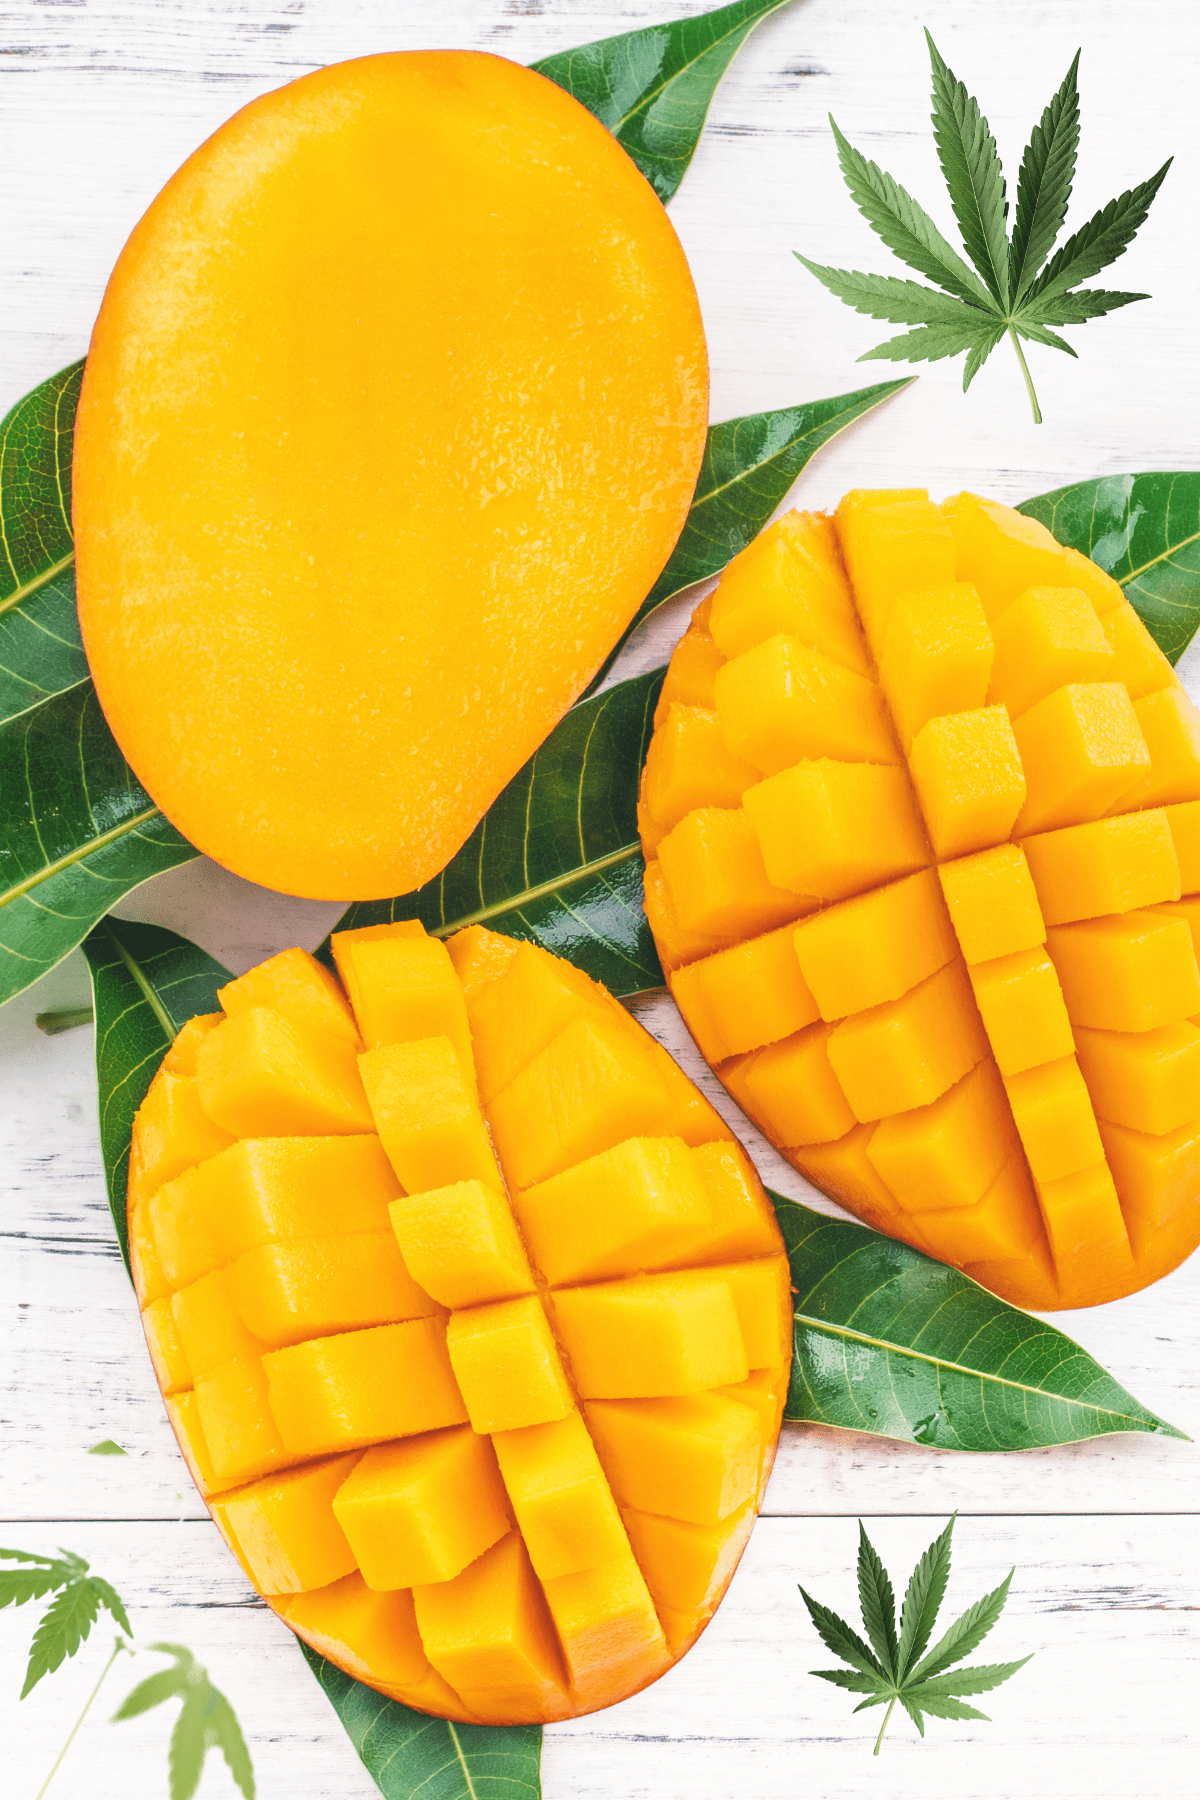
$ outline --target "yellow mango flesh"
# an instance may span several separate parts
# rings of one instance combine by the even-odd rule
[[[222,990],[223,1013],[184,1026],[135,1120],[128,1221],[147,1342],[173,1427],[197,1485],[252,1584],[303,1639],[357,1678],[418,1709],[494,1724],[555,1720],[607,1705],[652,1681],[693,1643],[719,1603],[745,1543],[774,1454],[790,1365],[791,1291],[779,1229],[750,1159],[669,1057],[602,988],[544,951],[472,927],[443,946],[411,922],[341,934],[332,946],[350,998],[322,965],[299,950],[282,953]],[[249,1120],[260,1135],[232,1138],[203,1111],[201,1087],[231,1124]],[[1187,936],[1183,921],[1150,928]]]
[[[309,73],[243,108],[186,161],[135,228],[116,266],[93,334],[75,438],[74,495],[80,617],[92,672],[109,725],[144,785],[189,840],[240,875],[290,893],[351,900],[404,893],[435,875],[588,682],[666,563],[690,504],[706,438],[709,376],[698,301],[681,246],[657,196],[604,126],[550,79],[494,55],[447,51],[369,56]]]
[[[678,644],[663,690],[676,695],[704,667],[704,701],[728,750],[762,771],[736,801],[710,784],[721,746],[708,725],[703,764],[677,745],[672,781],[693,810],[659,823],[642,788],[647,912],[674,997],[700,1049],[749,1116],[801,1173],[872,1225],[959,1267],[1018,1304],[1047,1310],[1095,1303],[1136,1290],[1174,1267],[1200,1239],[1200,715],[1113,580],[1031,520],[979,496],[961,495],[938,509],[918,490],[848,494],[832,520],[796,513],[775,523],[730,565]]]

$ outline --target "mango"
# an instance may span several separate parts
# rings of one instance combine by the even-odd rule
[[[170,1419],[199,1490],[251,1583],[299,1636],[361,1681],[416,1708],[471,1722],[546,1722],[601,1708],[651,1682],[692,1645],[717,1607],[745,1545],[774,1455],[791,1360],[790,1281],[779,1228],[750,1159],[669,1057],[600,986],[543,950],[472,927],[442,944],[413,921],[337,934],[331,951],[346,988],[304,951],[285,951],[222,989],[222,1012],[184,1025],[135,1120],[128,1219],[146,1338]],[[233,1136],[204,1112],[203,1092],[230,1123],[277,1135]],[[1147,916],[1150,931],[1191,942],[1187,924]],[[1148,1171],[1147,1207],[1168,1205],[1157,1170]],[[919,940],[949,950],[945,905],[939,926]],[[718,1011],[737,984],[719,976],[710,987]],[[796,964],[787,1008],[808,991]],[[942,902],[931,871],[915,878]]]
[[[113,271],[93,333],[76,429],[73,495],[80,620],[100,703],[121,748],[156,802],[192,843],[238,874],[285,893],[357,901],[406,892],[435,876],[590,680],[666,564],[689,509],[707,438],[708,367],[698,299],[682,248],[657,195],[604,125],[551,79],[493,54],[444,51],[371,55],[308,73],[242,108],[181,166],[134,229]],[[366,1004],[359,1024],[370,1041],[378,1023]]]
[[[722,748],[762,772],[735,797],[700,780],[662,833],[647,806],[662,714],[649,750],[641,813],[647,913],[674,998],[700,1050],[738,1103],[795,1168],[869,1224],[961,1268],[1018,1305],[1047,1310],[1098,1303],[1135,1290],[1169,1271],[1200,1241],[1200,714],[1116,584],[1102,570],[1012,509],[972,494],[935,506],[921,489],[849,493],[831,517],[795,512],[775,522],[731,563],[677,645],[663,694],[704,693],[707,767],[717,768]],[[589,1408],[682,1405],[680,1398],[594,1397]]]

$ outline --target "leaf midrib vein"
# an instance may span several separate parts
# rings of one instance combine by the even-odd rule
[[[1114,1408],[1051,1392],[1034,1384],[1022,1382],[912,1348],[796,1311],[793,1320],[841,1339],[924,1362],[939,1370],[946,1369],[1012,1389],[1026,1395],[1032,1395],[1116,1419],[1129,1419],[1145,1425],[1146,1417],[1119,1411]]]
[[[74,550],[17,588],[0,602],[0,616],[18,606],[26,599],[48,584],[57,576],[74,564],[75,555]],[[5,555],[9,554],[6,546]]]
[[[159,808],[152,806],[98,835],[45,867],[0,895],[0,909],[30,894],[35,888],[62,871],[79,863],[95,852],[120,839],[161,814]]]
[[[696,54],[680,64],[655,86],[642,94],[635,105],[610,128],[614,137],[633,119],[645,113],[656,99],[684,74],[739,31],[748,36],[751,29],[771,12],[779,9],[787,0],[776,0],[774,5],[764,7],[759,14],[748,21],[742,19],[731,24],[729,30],[714,37]]]
[[[598,874],[640,853],[640,844],[635,842],[624,846],[607,855],[551,878],[536,886],[508,896],[449,922],[434,927],[432,935],[441,937],[506,912],[514,911],[536,900],[553,895],[560,889],[581,879]]]
[[[1161,553],[1151,558],[1121,578],[1120,584],[1123,588],[1136,580],[1147,571],[1168,560],[1190,545],[1200,540],[1200,529],[1175,544],[1171,544]]]

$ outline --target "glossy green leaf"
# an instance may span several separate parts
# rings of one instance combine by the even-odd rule
[[[164,928],[110,918],[103,919],[87,936],[82,947],[91,972],[94,1001],[100,1136],[107,1188],[118,1241],[127,1268],[126,1185],[133,1118],[176,1031],[193,1015],[218,1010],[217,989],[231,977],[229,971],[191,942]]]
[[[1017,509],[1044,524],[1060,542],[1083,552],[1121,584],[1129,600],[1171,662],[1176,663],[1200,626],[1200,472],[1150,472],[1112,476],[1072,484],[1026,501]]]
[[[307,1660],[385,1800],[493,1800],[537,1800],[541,1794],[540,1767],[542,1732],[538,1726],[493,1727],[458,1723],[426,1715],[387,1698],[355,1680],[302,1644]]]
[[[74,423],[83,367],[80,361],[57,373],[19,401],[0,423],[0,723],[87,678],[87,667],[76,618],[70,481]]]
[[[502,793],[440,877],[398,900],[352,904],[334,929],[419,918],[433,935],[442,936],[479,922],[509,936],[532,940],[567,958],[621,996],[663,985],[663,977],[642,906],[643,865],[636,823],[637,788],[663,672],[661,668],[620,684],[574,707]]]
[[[960,1272],[865,1228],[772,1195],[790,1256],[795,1317],[793,1365],[785,1418],[868,1432],[943,1449],[986,1451],[1025,1450],[1126,1431],[1184,1435],[1135,1401],[1091,1356],[1056,1327],[1008,1305]]]
[[[0,726],[0,1001],[10,998],[62,959],[118,899],[153,875],[195,857],[197,852],[168,822],[136,780],[112,738],[89,682],[64,692]]]
[[[724,421],[710,427],[697,486],[684,528],[665,568],[595,680],[601,681],[621,646],[641,624],[677,593],[716,574],[760,532],[813,456],[842,431],[908,385],[912,378],[901,378],[839,396]]]
[[[788,0],[738,0],[711,12],[618,35],[547,57],[532,67],[572,95],[611,131],[664,202],[669,201],[682,181],[700,138],[715,90],[736,52],[756,24],[785,5]]]

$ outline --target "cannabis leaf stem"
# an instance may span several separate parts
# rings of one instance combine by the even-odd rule
[[[933,80],[933,129],[939,161],[970,265],[953,249],[918,203],[888,174],[852,148],[830,115],[841,171],[859,211],[891,252],[937,287],[818,264],[795,251],[799,261],[840,300],[866,316],[914,327],[865,353],[859,360],[933,361],[965,352],[964,392],[993,350],[1007,335],[1018,358],[1036,424],[1043,419],[1021,340],[1077,354],[1051,327],[1081,324],[1149,295],[1078,286],[1124,254],[1146,217],[1172,159],[1149,179],[1104,206],[1048,261],[1065,216],[1074,180],[1079,142],[1078,50],[1061,85],[1034,128],[1020,166],[1012,239],[1005,233],[1009,211],[1005,179],[993,135],[974,98],[948,67],[926,30]]]
[[[861,1522],[857,1572],[861,1612],[869,1643],[863,1641],[843,1620],[799,1588],[821,1641],[850,1668],[810,1673],[854,1693],[866,1695],[854,1712],[886,1703],[887,1709],[872,1752],[877,1756],[895,1706],[899,1701],[924,1737],[924,1714],[951,1719],[984,1719],[988,1716],[965,1704],[960,1697],[993,1689],[1018,1671],[1028,1660],[949,1671],[983,1641],[1003,1612],[1013,1570],[998,1587],[965,1611],[926,1654],[949,1577],[952,1537],[956,1515],[919,1560],[906,1589],[897,1636],[894,1593],[890,1579]]]

